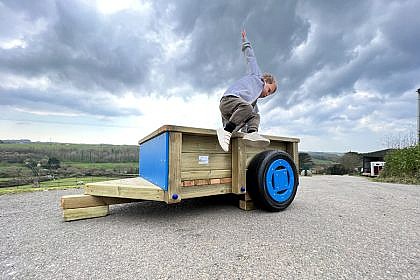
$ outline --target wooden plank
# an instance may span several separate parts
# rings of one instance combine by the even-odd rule
[[[114,197],[128,198],[160,201],[164,201],[164,191],[159,187],[144,179],[144,178],[138,177],[134,178],[115,180],[101,182],[91,183],[86,184],[84,190],[85,194],[97,196]]]
[[[109,206],[105,206],[85,207],[86,208],[65,209],[63,211],[63,215],[64,221],[71,221],[90,218],[101,217],[105,216],[109,214]]]
[[[243,210],[250,211],[250,210],[254,210],[256,209],[252,200],[247,201],[243,200],[240,200],[239,203],[239,208]]]
[[[207,135],[211,136],[213,135],[217,135],[215,130],[211,129],[189,127],[170,125],[163,125],[163,126],[146,136],[139,141],[139,145],[140,144],[149,140],[164,132],[168,131],[173,132],[178,132],[188,134],[203,135]]]
[[[266,150],[280,150],[285,151],[288,143],[287,142],[283,142],[271,141],[270,145],[266,147],[262,148],[247,146],[247,153],[251,153],[256,154]]]
[[[197,152],[218,153],[224,153],[218,142],[217,136],[187,135],[184,134],[182,140],[182,151],[183,153],[190,152]]]
[[[231,155],[227,153],[182,153],[181,160],[181,172],[189,171],[204,170],[225,170],[231,168]],[[199,156],[208,156],[208,164],[203,164],[199,162]]]
[[[127,198],[147,200],[164,201],[164,192],[161,188],[155,189],[147,188],[143,187],[121,186],[112,186],[90,185],[89,184],[85,186],[85,194],[97,196],[114,197]]]
[[[232,188],[230,184],[220,184],[218,185],[211,185],[197,186],[191,187],[181,188],[181,195],[184,199],[191,198],[216,195],[231,193],[232,192]]]
[[[168,190],[165,195],[165,203],[173,203],[180,202],[182,198],[180,195],[181,179],[181,161],[182,139],[182,134],[179,132],[170,132],[169,137],[169,167],[168,186]],[[174,199],[173,195],[176,195],[178,199]]]
[[[298,148],[298,143],[294,143],[292,144],[293,146],[293,153],[292,151],[293,156],[292,156],[296,166],[298,169],[299,163]]]
[[[218,179],[211,179],[209,180],[209,184],[213,185],[214,184],[220,184],[221,183],[221,179],[217,178]]]
[[[236,194],[242,193],[241,190],[242,186],[246,188],[246,152],[247,148],[242,138],[236,138],[232,140],[232,162],[231,166],[232,170],[232,192]]]
[[[208,179],[219,178],[230,177],[232,176],[231,167],[229,167],[229,169],[220,170],[216,169],[206,170],[197,170],[185,171],[181,171],[181,180],[185,180],[204,179]]]
[[[88,195],[80,194],[82,195],[67,195],[61,197],[61,208],[66,209],[83,208],[88,207],[103,206],[115,204],[128,203],[141,201],[140,200],[121,198],[103,197]]]
[[[180,186],[187,187],[206,185],[226,184],[227,184],[232,182],[232,178],[219,178],[217,179],[206,179],[190,180],[182,181]]]
[[[209,129],[189,127],[182,126],[168,125],[164,125],[140,140],[139,143],[140,144],[149,140],[166,131],[179,132],[184,134],[199,135],[203,135],[212,136],[217,135],[215,129]],[[297,138],[268,135],[262,135],[271,140],[277,141],[290,142],[297,142],[301,141]],[[236,137],[242,138],[245,133],[237,132],[232,135],[232,138],[238,138]]]

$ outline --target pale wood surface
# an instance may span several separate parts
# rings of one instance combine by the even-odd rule
[[[64,209],[68,209],[81,208],[99,206],[103,206],[115,204],[128,203],[141,201],[140,200],[121,198],[107,197],[103,197],[88,195],[80,194],[82,195],[67,195],[61,197],[61,207]]]
[[[207,136],[217,135],[216,130],[212,129],[197,128],[191,127],[180,126],[170,125],[164,125],[159,128],[153,132],[143,138],[139,142],[139,144],[143,143],[166,131],[181,132],[181,133],[197,135],[209,135]],[[301,141],[297,138],[268,135],[264,135],[263,136],[269,138],[267,139],[287,142],[297,142]],[[237,132],[232,135],[233,138],[239,137],[242,138],[245,133]]]
[[[255,208],[254,204],[252,200],[246,201],[244,200],[240,200],[239,203],[239,208],[243,210],[249,211],[250,210],[255,210]]]
[[[231,166],[232,170],[232,192],[236,194],[241,194],[241,187],[246,187],[246,154],[247,148],[242,138],[236,138],[232,140],[231,146],[232,150],[232,162]]]
[[[97,196],[116,197],[138,199],[161,201],[164,201],[164,191],[159,187],[144,179],[145,178],[138,177],[132,178],[106,181],[102,182],[90,183],[86,184],[85,189],[85,194],[93,195]]]
[[[169,167],[168,188],[168,192],[165,193],[165,202],[170,203],[181,202],[179,201],[183,198],[179,195],[181,183],[181,160],[182,138],[182,134],[179,132],[170,132],[169,138],[170,142],[169,147]],[[173,193],[178,195],[178,199],[174,200],[172,197]]]
[[[203,152],[201,153],[182,153],[181,158],[181,172],[189,171],[208,170],[208,171],[213,170],[225,170],[231,168],[231,155],[226,153],[207,153]],[[208,156],[208,164],[199,164],[199,156]]]
[[[185,180],[204,179],[211,179],[218,178],[231,177],[231,170],[229,166],[229,169],[221,170],[203,170],[183,171],[181,173],[181,180]]]
[[[90,218],[101,217],[105,216],[109,214],[109,206],[97,206],[93,207],[78,208],[72,209],[64,209],[63,211],[63,215],[64,221],[70,221],[84,219]]]
[[[181,190],[181,195],[183,199],[191,198],[208,196],[232,193],[232,189],[230,184],[219,184],[217,185],[207,185],[188,187],[182,187]]]

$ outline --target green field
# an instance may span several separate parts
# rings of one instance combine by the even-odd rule
[[[0,188],[0,195],[25,192],[39,191],[59,189],[78,188],[83,187],[83,184],[94,182],[104,181],[116,179],[120,179],[113,177],[80,177],[78,178],[70,178],[60,179],[42,182],[40,183],[40,187],[34,188],[32,184],[6,188]]]
[[[71,167],[87,169],[116,169],[133,168],[137,168],[138,166],[138,162],[118,162],[114,163],[110,162],[106,163],[95,163],[75,162],[63,162],[62,165],[71,166]]]

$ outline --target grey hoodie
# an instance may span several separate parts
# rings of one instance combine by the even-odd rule
[[[242,43],[242,50],[246,58],[247,64],[247,75],[238,80],[231,85],[222,96],[236,96],[241,98],[247,102],[254,105],[255,104],[263,89],[264,85],[262,78],[262,74],[257,62],[254,52],[251,46],[250,42],[246,41]]]

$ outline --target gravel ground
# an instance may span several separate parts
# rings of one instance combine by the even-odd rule
[[[189,200],[175,206],[157,202],[145,202],[111,206],[111,216],[87,220],[63,222],[59,202],[61,195],[82,193],[82,190],[50,191],[0,196],[0,275],[2,279],[240,279],[420,279],[420,186],[374,183],[363,178],[344,176],[301,177],[298,193],[293,203],[287,210],[277,213],[269,213],[257,210],[248,212],[239,210],[235,198],[230,196],[204,198]]]

